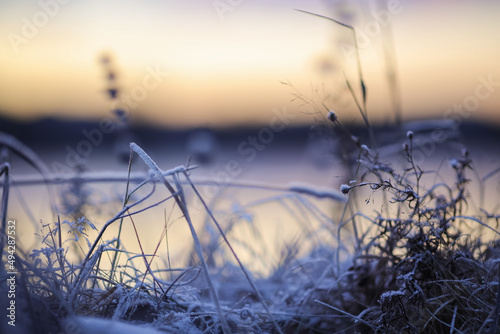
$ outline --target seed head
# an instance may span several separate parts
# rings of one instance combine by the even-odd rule
[[[348,185],[344,184],[342,184],[340,188],[340,192],[341,190],[342,194],[347,195],[351,189],[352,188]]]
[[[335,113],[333,112],[335,111],[330,110],[329,112],[328,110],[327,117],[330,121],[336,123],[338,119]]]
[[[407,137],[411,140],[412,140],[414,135],[413,131],[408,131],[407,133]]]
[[[108,94],[111,99],[116,99],[118,94],[118,89],[113,87],[107,89]]]

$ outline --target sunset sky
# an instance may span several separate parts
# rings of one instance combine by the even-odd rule
[[[98,57],[110,54],[117,72],[121,104],[127,106],[133,120],[169,126],[210,126],[255,125],[268,123],[274,108],[289,110],[297,115],[295,122],[314,122],[313,117],[303,112],[312,110],[291,101],[294,89],[279,82],[290,82],[300,93],[319,102],[329,94],[325,104],[346,121],[361,119],[344,84],[344,73],[358,89],[356,66],[345,47],[352,44],[352,36],[348,30],[329,21],[299,12],[295,8],[328,16],[353,25],[357,30],[363,71],[368,91],[368,108],[370,117],[382,121],[394,120],[384,57],[384,44],[395,66],[401,93],[403,117],[409,119],[420,117],[445,118],[448,110],[458,104],[469,103],[472,118],[493,121],[500,125],[500,86],[500,32],[500,1],[399,1],[382,11],[382,1],[308,1],[304,0],[160,1],[41,0],[37,1],[0,1],[0,115],[24,119],[44,117],[99,119],[110,114],[110,102],[105,92],[108,83]],[[394,48],[390,47],[391,32]]]

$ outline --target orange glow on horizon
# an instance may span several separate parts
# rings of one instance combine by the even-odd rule
[[[118,71],[118,80],[122,96],[138,95],[150,68],[169,74],[130,108],[133,118],[164,125],[196,126],[209,124],[216,126],[265,123],[274,108],[286,107],[297,113],[296,122],[313,123],[312,117],[304,114],[300,104],[291,102],[293,90],[278,81],[289,81],[305,96],[313,97],[315,88],[325,87],[333,96],[328,105],[347,121],[358,119],[351,97],[346,95],[343,71],[357,89],[357,73],[353,64],[345,59],[338,43],[349,38],[350,34],[328,21],[294,11],[291,6],[277,2],[246,2],[225,13],[223,21],[211,4],[197,0],[197,6],[168,2],[145,5],[136,1],[125,1],[118,12],[111,4],[95,2],[60,4],[57,12],[30,38],[13,48],[12,35],[21,36],[26,19],[32,20],[41,9],[36,3],[0,4],[0,33],[8,38],[0,39],[2,76],[0,80],[0,111],[3,115],[26,119],[46,116],[97,119],[109,115],[109,103],[104,92],[107,84],[97,58],[105,51],[111,52]],[[391,18],[404,118],[414,118],[418,116],[441,117],[446,109],[474,94],[479,78],[490,76],[500,82],[500,70],[497,65],[500,54],[495,32],[500,30],[496,17],[500,4],[487,0],[475,2],[402,4],[402,11]],[[360,47],[361,60],[368,92],[368,106],[372,119],[384,120],[392,118],[389,90],[381,45],[384,41],[380,34],[368,38],[368,46]],[[499,122],[500,93],[495,92],[481,102],[473,116]],[[341,12],[325,6],[323,2],[309,2],[302,0],[293,5],[333,17]],[[365,20],[353,21],[360,35],[370,33],[367,23],[373,22],[368,9],[352,8],[365,14]],[[330,75],[322,75],[317,71],[320,66],[331,69]]]

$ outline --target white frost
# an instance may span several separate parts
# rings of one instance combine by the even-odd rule
[[[319,198],[330,198],[337,201],[345,202],[345,197],[338,192],[330,188],[324,187],[320,187],[305,183],[296,182],[288,183],[288,190],[293,192],[310,195]]]
[[[107,334],[134,334],[138,333],[145,334],[160,334],[164,333],[157,330],[151,327],[136,325],[115,320],[102,319],[91,317],[82,317],[73,317],[66,320],[64,326],[68,333],[71,328],[82,334],[96,334],[100,333]]]

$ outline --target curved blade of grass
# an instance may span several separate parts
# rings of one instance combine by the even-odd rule
[[[362,116],[365,123],[368,128],[373,147],[376,147],[376,144],[374,135],[373,130],[368,120],[366,101],[367,92],[363,77],[358,45],[356,35],[356,31],[353,26],[347,24],[326,16],[299,9],[294,9],[300,12],[326,19],[335,23],[352,31],[353,35],[354,44],[356,52],[356,61],[362,96],[362,108],[359,103],[357,98],[349,82],[346,77],[346,82],[349,89]]]
[[[294,10],[325,19],[326,19],[335,23],[341,26],[351,30],[353,34],[356,53],[356,59],[358,72],[362,93],[363,102],[364,106],[364,110],[366,110],[366,87],[364,83],[362,72],[361,64],[360,60],[358,44],[357,43],[356,32],[353,26],[339,21],[329,17],[318,14],[303,10],[297,9]]]
[[[44,162],[38,157],[38,155],[27,146],[14,137],[6,133],[0,132],[0,147],[5,147],[20,157],[35,169],[42,177],[49,193],[49,199],[54,213],[55,211],[55,205],[53,202],[54,197],[50,182],[48,182],[50,172],[48,168]]]
[[[455,216],[450,218],[446,221],[453,221],[456,219],[466,219],[471,220],[489,229],[499,235],[500,235],[500,232],[499,232],[493,228],[474,217],[466,216]]]
[[[189,212],[185,203],[184,194],[180,186],[177,192],[167,179],[162,175],[162,171],[143,149],[133,142],[130,145],[131,149],[139,155],[139,156],[155,175],[160,178],[168,190],[174,197],[175,201],[187,222],[190,229],[196,251],[205,274],[210,294],[213,302],[216,307],[223,331],[226,334],[232,333],[222,311],[215,288],[210,275],[207,263],[204,258],[202,247],[194,227],[191,220]]]

